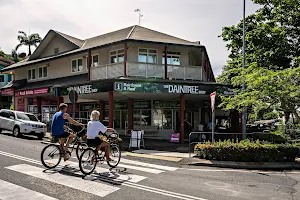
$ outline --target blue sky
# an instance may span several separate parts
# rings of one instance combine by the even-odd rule
[[[137,8],[141,9],[143,16],[141,25],[161,32],[192,41],[201,41],[201,44],[206,46],[211,62],[215,76],[220,75],[222,66],[226,64],[228,53],[224,43],[221,38],[218,38],[222,31],[222,27],[237,24],[242,17],[243,0],[135,0],[110,0],[108,1],[98,0],[0,0],[0,49],[8,53],[18,44],[17,37],[17,32],[21,30],[26,32],[37,33],[44,37],[48,30],[52,29],[83,39],[112,31],[133,25],[138,24],[138,14],[132,11]],[[246,0],[247,9],[246,14],[254,13],[259,7],[253,4],[250,0]],[[27,51],[23,47],[20,51]]]

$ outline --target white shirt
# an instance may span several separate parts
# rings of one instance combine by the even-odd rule
[[[87,139],[95,139],[97,136],[98,138],[99,132],[104,133],[107,131],[107,127],[104,126],[101,122],[97,121],[89,121],[87,127]]]

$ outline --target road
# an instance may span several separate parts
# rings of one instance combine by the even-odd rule
[[[39,140],[33,137],[16,138],[7,133],[1,133],[0,138],[0,200],[16,199],[17,200],[33,200],[37,199],[42,200],[54,200],[58,199],[69,200],[85,199],[130,200],[137,200],[144,199],[155,200],[159,199],[166,200],[176,199],[207,200],[253,200],[265,200],[269,199],[276,200],[295,200],[300,199],[300,171],[278,172],[271,172],[253,171],[186,166],[179,163],[126,156],[122,158],[120,166],[116,169],[110,170],[106,164],[98,165],[97,171],[93,175],[84,177],[79,170],[77,160],[73,158],[66,162],[62,161],[60,166],[55,170],[45,170],[40,161],[40,153],[45,145]]]

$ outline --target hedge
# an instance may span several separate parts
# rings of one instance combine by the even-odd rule
[[[265,144],[258,141],[252,142],[248,140],[244,140],[239,142],[233,142],[228,140],[221,142],[216,142],[213,144],[209,143],[201,144],[197,144],[195,147],[195,152],[197,156],[203,159],[225,161],[231,161],[254,162],[273,162],[294,161],[300,154],[300,148],[299,144]]]

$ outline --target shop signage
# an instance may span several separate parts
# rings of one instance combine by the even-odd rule
[[[214,92],[210,94],[211,104],[211,108],[213,112],[215,108],[215,104],[216,92]]]
[[[160,93],[181,94],[206,94],[206,90],[202,90],[199,86],[179,85],[172,84],[152,83],[134,83],[120,82],[116,82],[114,86],[114,90],[120,92],[139,92],[156,93]]]
[[[15,92],[15,96],[28,96],[32,95],[47,94],[49,92],[49,88],[48,87],[46,88],[41,88],[28,90],[24,90]]]
[[[14,92],[14,88],[8,88],[6,89],[2,89],[1,92],[2,95],[13,96]]]
[[[97,88],[93,88],[93,85],[83,85],[81,86],[68,87],[67,89],[69,93],[71,91],[73,90],[77,92],[79,94],[84,94],[97,93],[98,91],[98,89]]]
[[[180,108],[180,102],[178,101],[160,101],[156,100],[158,101],[153,101],[153,107],[156,108]]]
[[[59,89],[60,93],[61,96],[68,95],[69,93],[69,91],[74,90],[80,95],[83,94],[89,94],[101,92],[105,92],[112,91],[113,89],[113,83],[109,82],[105,82],[107,83],[92,84],[80,85],[68,87],[63,87]]]
[[[90,111],[95,108],[95,104],[80,104],[80,111]]]

